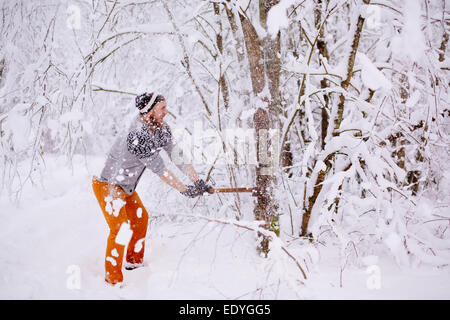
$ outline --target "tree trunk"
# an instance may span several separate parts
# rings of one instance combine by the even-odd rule
[[[250,74],[254,96],[257,96],[261,94],[266,84],[266,75],[268,80],[268,85],[271,97],[267,105],[268,112],[259,107],[253,118],[256,132],[257,146],[257,159],[258,163],[256,171],[256,188],[258,192],[258,199],[254,210],[255,218],[259,220],[265,220],[265,228],[279,234],[278,220],[273,199],[273,183],[274,179],[272,171],[275,164],[274,157],[269,154],[270,141],[269,132],[270,128],[280,127],[280,114],[281,116],[279,85],[281,65],[279,56],[280,46],[280,33],[274,40],[268,37],[262,41],[259,39],[255,29],[248,18],[244,14],[239,13],[241,23],[243,31],[246,50],[250,68]],[[267,12],[278,2],[278,0],[260,0],[260,21],[265,28]],[[267,256],[269,249],[269,239],[264,237],[258,249]]]
[[[270,123],[268,114],[264,109],[259,108],[253,116],[256,138],[257,163],[256,174],[257,203],[254,209],[254,215],[256,220],[261,220],[265,221],[264,228],[271,230],[275,215],[272,197],[272,182],[273,178],[271,174],[271,159],[269,151],[270,143],[269,135]],[[267,257],[269,250],[269,238],[266,237],[260,234],[262,241],[257,249]]]
[[[235,20],[235,16],[233,12],[227,3],[224,3],[224,6],[226,13],[230,26],[234,41],[235,41],[236,52],[239,64],[242,65],[242,63],[244,59],[244,51],[241,40],[238,35],[238,27]]]
[[[271,99],[270,106],[269,108],[272,119],[278,119],[282,111],[281,106],[280,90],[279,89],[281,66],[280,56],[281,52],[280,41],[280,33],[279,31],[274,39],[267,32],[267,36],[263,39],[264,57],[264,63],[266,71]],[[267,15],[269,11],[273,6],[278,4],[280,0],[259,0],[260,8],[260,22],[262,27],[267,31]]]
[[[263,91],[265,84],[265,77],[263,59],[263,53],[261,49],[260,42],[258,36],[254,27],[247,17],[239,13],[239,15],[243,31],[244,38],[250,70],[250,74],[253,92],[255,96],[259,95]]]
[[[449,37],[448,33],[444,33],[440,48],[439,61],[442,62],[445,60],[445,53],[447,45],[449,38]]]
[[[324,181],[327,173],[332,165],[331,161],[334,156],[334,153],[327,155],[324,161],[326,168],[325,170],[320,170],[315,181],[312,195],[308,199],[308,206],[306,210],[304,210],[301,229],[301,236],[308,236],[308,226],[312,211],[316,201],[322,188],[322,184]],[[359,44],[359,40],[364,22],[364,18],[359,15],[357,23],[356,30],[354,35],[347,67],[347,78],[341,83],[341,87],[345,90],[349,87],[351,78],[353,73],[353,69]],[[337,116],[334,121],[335,125],[333,135],[335,136],[339,135],[338,130],[343,119],[345,97],[342,93],[339,98],[340,100],[338,106]],[[363,0],[366,4],[370,1]]]
[[[315,10],[315,22],[316,28],[319,33],[317,44],[317,48],[321,57],[319,58],[321,65],[323,59],[329,60],[329,56],[327,46],[324,37],[324,28],[321,26],[322,22],[322,9],[321,11],[322,0],[318,0]],[[324,93],[323,97],[325,102],[321,110],[321,143],[322,151],[325,147],[325,140],[327,133],[329,122],[329,118],[327,109],[329,105],[329,95]],[[322,89],[329,87],[328,82],[324,77],[320,82],[320,84]]]
[[[218,24],[219,30],[216,35],[216,43],[221,57],[223,54],[223,45],[222,28],[222,24],[220,20],[220,11],[219,4],[217,3],[213,3],[213,7],[215,15],[218,20],[217,22]],[[222,63],[220,61],[220,68],[219,83],[225,108],[225,110],[228,110],[229,106],[229,93],[228,88],[226,84]]]
[[[280,42],[281,34],[279,31],[274,39],[268,34],[263,41],[264,55],[264,62],[271,98],[269,110],[272,123],[277,125],[277,128],[282,128],[281,115],[288,116],[281,106],[282,101],[280,91],[281,57],[281,46]],[[285,168],[285,172],[289,174],[293,161],[293,155],[291,151],[291,146],[288,139],[282,146],[281,155],[281,165]],[[279,3],[279,0],[260,0],[260,20],[261,24],[267,32],[267,15],[270,9]]]
[[[353,72],[353,68],[355,63],[356,55],[358,49],[361,33],[365,19],[361,16],[358,17],[357,25],[356,29],[351,48],[347,69],[347,76],[345,80],[341,83],[341,87],[345,90],[347,90],[350,84],[350,82]],[[344,106],[345,102],[345,97],[342,93],[339,98],[340,100],[338,106],[337,116],[334,121],[335,127],[334,125],[334,129],[333,136],[339,135],[338,131],[341,123],[343,119]],[[365,1],[363,2],[367,3],[370,1]]]

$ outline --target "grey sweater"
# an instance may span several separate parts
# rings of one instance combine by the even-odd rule
[[[159,176],[166,170],[166,166],[159,153],[161,149],[165,150],[171,160],[173,147],[172,134],[169,126],[165,122],[163,128],[159,128],[153,132],[142,120],[138,115],[127,132],[117,138],[108,154],[105,165],[98,180],[119,186],[128,194],[132,194],[136,187],[145,169],[148,168],[153,172]],[[179,169],[184,170],[187,164],[176,164]]]

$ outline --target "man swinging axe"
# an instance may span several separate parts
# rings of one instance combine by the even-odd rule
[[[159,153],[163,148],[171,160],[173,146],[171,129],[163,120],[167,113],[165,97],[153,93],[145,93],[136,97],[135,101],[139,114],[133,122],[126,134],[117,138],[109,152],[103,169],[99,177],[93,177],[92,184],[94,192],[110,230],[108,238],[105,259],[105,281],[112,285],[123,284],[122,266],[125,248],[128,243],[125,268],[129,270],[143,265],[145,239],[148,221],[148,213],[135,190],[138,183],[144,171],[147,167],[169,185],[179,191],[182,195],[192,198],[199,196],[205,193],[214,193],[214,190],[201,179],[191,164],[175,164],[194,184],[186,186],[167,168]],[[116,238],[120,230],[125,227],[131,229],[132,235],[128,241]]]

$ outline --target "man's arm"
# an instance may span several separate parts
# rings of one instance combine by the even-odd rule
[[[181,193],[185,192],[187,189],[186,185],[183,184],[171,171],[166,169],[160,176],[161,179],[166,183],[173,188],[177,190]]]
[[[189,164],[183,171],[184,174],[193,182],[195,182],[199,180],[200,179],[198,175],[198,174],[194,168],[192,164]]]
[[[190,164],[186,166],[185,170],[183,170],[183,173],[190,178],[190,179],[194,184],[195,188],[201,192],[201,193],[205,192],[209,193],[213,193],[213,188],[209,185],[202,179],[201,180],[197,173],[193,166],[193,165]]]
[[[186,186],[174,175],[166,167],[163,160],[157,151],[158,151],[150,136],[146,134],[146,132],[137,131],[128,133],[127,142],[127,148],[129,152],[133,154],[148,168],[154,173],[158,175],[164,182],[184,195],[192,198],[201,194],[196,186]],[[169,150],[173,146],[170,138],[171,134],[169,129],[168,133],[169,135]],[[190,175],[195,178],[196,172],[192,167]],[[188,165],[179,165],[179,167],[185,169]]]
[[[161,179],[166,183],[173,188],[177,190],[183,195],[192,198],[199,196],[203,193],[197,186],[193,185],[185,186],[174,174],[173,176],[172,172],[166,169],[160,176]]]
[[[212,193],[211,189],[213,189],[208,185],[204,181],[200,179],[197,173],[192,165],[188,165],[183,172],[188,176],[191,181],[194,182],[194,186],[188,186],[194,190],[189,191],[194,193],[199,192],[201,193],[205,192]],[[170,186],[174,188],[183,194],[188,190],[188,187],[182,183],[172,172],[166,169],[160,176],[161,179]]]
[[[178,157],[174,159],[173,154],[174,145],[173,142],[172,138],[170,138],[167,144],[163,147],[172,162],[177,166],[179,170],[185,174],[192,182],[195,182],[199,180],[199,177],[192,164],[181,163],[183,162]],[[170,132],[170,127],[167,127],[168,132],[170,133],[170,137],[172,137],[171,130]]]
[[[199,176],[192,164],[179,163],[179,158],[174,159],[173,153],[174,146],[170,129],[167,125],[167,132],[169,133],[170,137],[167,144],[163,147],[167,153],[171,161],[191,180],[194,184],[195,189],[202,193],[205,192],[212,193],[212,188],[203,181]]]

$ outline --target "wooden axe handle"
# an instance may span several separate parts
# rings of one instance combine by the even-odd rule
[[[219,188],[213,189],[213,193],[225,193],[242,192],[253,192],[253,189],[255,188],[247,188],[244,187],[240,188]]]

